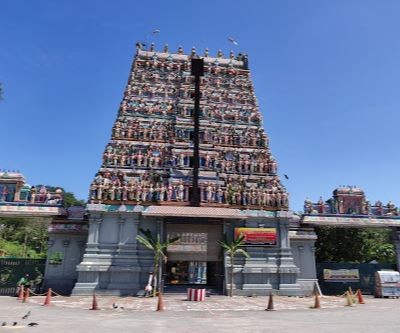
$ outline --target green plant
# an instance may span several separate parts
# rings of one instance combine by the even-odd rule
[[[222,241],[218,241],[219,245],[224,249],[226,256],[228,256],[230,263],[229,267],[230,269],[230,281],[229,296],[232,297],[233,293],[233,286],[234,264],[234,260],[237,255],[242,255],[246,257],[246,258],[250,258],[250,256],[245,250],[241,248],[244,244],[244,236],[240,236],[232,241],[232,242],[227,241],[227,240],[225,235],[225,239]]]
[[[145,230],[139,227],[139,231],[144,235],[137,235],[136,239],[147,248],[153,252],[154,256],[154,271],[153,269],[154,277],[154,283],[153,296],[155,296],[157,291],[160,287],[160,284],[157,277],[158,277],[160,268],[162,262],[167,263],[167,258],[166,251],[168,246],[178,241],[181,237],[175,237],[170,239],[165,242],[162,242],[158,233],[155,238],[149,229]]]
[[[63,259],[63,254],[60,252],[55,252],[51,254],[49,258],[49,264],[54,265],[58,265],[62,263]]]

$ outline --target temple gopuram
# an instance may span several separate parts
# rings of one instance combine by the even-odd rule
[[[230,53],[226,58],[220,50],[213,58],[207,50],[199,56],[194,48],[186,55],[181,47],[175,53],[169,51],[168,46],[158,52],[152,44],[147,50],[138,44],[127,83],[109,141],[105,146],[100,166],[90,186],[87,208],[89,230],[86,244],[72,247],[68,233],[59,233],[55,238],[64,252],[84,254],[79,261],[60,262],[58,266],[48,267],[52,274],[46,285],[67,293],[73,277],[64,278],[62,272],[74,271],[76,282],[71,294],[79,295],[96,293],[107,295],[136,295],[142,292],[153,269],[153,254],[136,240],[142,230],[147,230],[164,241],[178,236],[180,240],[167,248],[168,261],[163,263],[159,280],[163,282],[164,292],[183,292],[188,287],[198,286],[216,293],[223,293],[232,283],[235,295],[268,295],[272,290],[282,295],[302,295],[311,293],[315,282],[315,261],[301,260],[303,255],[313,259],[315,236],[311,228],[299,227],[298,218],[288,210],[288,194],[277,175],[277,163],[270,152],[268,138],[262,126],[261,114],[257,104],[246,55]],[[194,78],[191,74],[192,58],[201,58],[204,62],[204,72],[200,84],[200,129],[195,141],[199,143],[199,160],[194,161]],[[251,258],[238,257],[235,261],[233,281],[229,275],[230,265],[217,241],[224,239],[232,240],[239,235],[245,236],[245,248]],[[198,175],[199,201],[197,205],[192,204],[194,164],[199,164]],[[71,268],[77,264],[76,271]]]
[[[113,126],[111,139],[105,148],[101,167],[91,186],[90,199],[92,203],[136,205],[189,205],[193,163],[193,78],[190,74],[190,59],[197,54],[193,48],[191,55],[184,55],[181,47],[176,54],[170,54],[167,47],[163,52],[155,52],[153,45],[149,51],[138,50],[117,118]],[[257,209],[264,210],[288,210],[288,196],[277,175],[277,165],[269,150],[268,139],[261,125],[261,120],[245,55],[236,57],[232,54],[225,59],[220,51],[216,58],[210,58],[207,51],[204,56],[206,73],[202,80],[202,90],[200,132],[200,173],[201,201],[203,206]]]

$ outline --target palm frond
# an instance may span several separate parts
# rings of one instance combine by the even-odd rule
[[[172,238],[167,241],[168,245],[174,244],[175,243],[180,240],[180,237],[179,236],[177,237]]]
[[[155,248],[154,244],[150,243],[152,242],[148,240],[149,239],[140,235],[137,235],[136,239],[146,247],[151,250],[155,250]]]
[[[239,254],[240,254],[246,257],[246,258],[250,258],[250,255],[243,249],[237,249],[236,253]]]

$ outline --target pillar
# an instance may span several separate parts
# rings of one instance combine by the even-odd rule
[[[99,237],[102,220],[102,215],[98,213],[91,213],[89,219],[89,230],[87,246],[87,253],[97,253],[99,249],[98,246]]]

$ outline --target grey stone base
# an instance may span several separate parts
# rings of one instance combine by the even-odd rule
[[[47,291],[48,288],[50,288],[55,292],[59,294],[67,296],[71,294],[72,290],[73,290],[76,279],[72,278],[45,278],[43,283],[42,290],[43,292]]]
[[[134,289],[96,289],[92,284],[78,283],[80,284],[76,284],[72,292],[72,296],[83,296],[92,295],[95,291],[96,295],[107,296],[134,296],[138,293],[136,292],[140,289],[132,290]]]
[[[319,290],[318,279],[298,279],[298,282],[302,291],[302,294],[305,296],[311,296],[314,292],[317,287]]]

